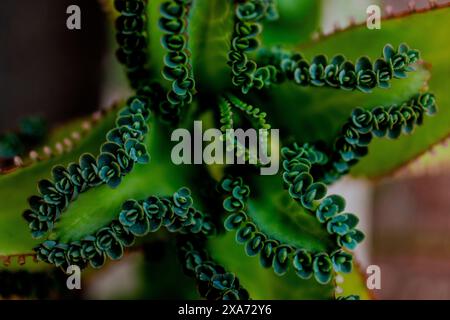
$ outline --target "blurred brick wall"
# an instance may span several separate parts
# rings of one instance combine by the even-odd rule
[[[408,8],[409,3],[415,3],[417,7],[423,7],[429,4],[429,0],[382,0],[382,4],[387,5],[391,5],[395,11],[396,10]],[[434,2],[440,4],[449,2],[449,0],[434,0]]]
[[[382,289],[377,292],[380,299],[450,299],[450,174],[431,177],[412,178],[383,183],[376,187],[374,199],[374,211],[372,231],[373,239],[372,262],[380,266],[382,274]]]

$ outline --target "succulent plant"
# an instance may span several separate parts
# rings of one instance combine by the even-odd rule
[[[101,268],[110,261],[122,259],[130,246],[142,247],[162,239],[166,250],[177,253],[177,262],[170,260],[150,284],[155,292],[164,292],[156,278],[167,278],[178,286],[193,288],[194,279],[201,298],[232,300],[258,298],[318,299],[342,299],[369,298],[363,279],[353,259],[353,251],[365,236],[358,228],[358,215],[346,212],[344,197],[328,193],[328,186],[347,175],[376,178],[388,175],[425,151],[449,134],[448,121],[450,106],[444,84],[449,68],[442,39],[446,39],[448,5],[386,17],[381,31],[373,32],[359,25],[301,44],[316,23],[306,16],[317,12],[316,2],[293,0],[109,0],[104,3],[114,20],[118,61],[124,66],[133,95],[110,109],[83,121],[80,130],[69,124],[40,144],[43,151],[15,158],[15,165],[4,170],[0,178],[0,256],[8,265],[0,274],[0,283],[11,274],[25,270],[37,277],[74,264],[89,270]],[[260,165],[175,165],[170,158],[170,133],[177,128],[192,130],[193,120],[199,120],[224,132],[240,125],[257,129],[279,128],[281,135],[280,149],[282,168],[276,176],[260,176],[255,169]],[[7,157],[23,153],[16,138],[5,136],[0,145]],[[24,132],[44,135],[36,122],[24,123]],[[344,294],[335,293],[337,275],[344,275]],[[244,145],[237,145],[235,152],[249,155]],[[14,294],[14,283],[10,283],[5,295]],[[430,81],[430,65],[423,60],[433,63],[433,77]],[[26,257],[35,257],[40,263],[32,264]],[[180,293],[181,298],[192,297],[191,293]],[[437,98],[442,112],[436,117],[437,109]],[[428,37],[431,27],[437,39]],[[30,295],[30,290],[16,294]]]

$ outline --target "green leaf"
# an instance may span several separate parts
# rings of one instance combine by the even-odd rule
[[[154,0],[152,1],[148,1],[147,6],[147,25],[149,44],[148,42],[149,65],[152,75],[155,79],[160,80],[161,78],[161,73],[163,69],[163,58],[166,52],[161,44],[161,37],[164,35],[158,24],[160,16],[160,8],[163,3],[168,0]]]
[[[105,292],[106,296],[102,296],[102,299],[188,299],[192,300],[199,299],[195,282],[192,278],[184,274],[180,265],[180,261],[177,255],[177,249],[174,241],[167,241],[159,239],[154,241],[148,239],[142,247],[143,254],[134,256],[132,262],[135,264],[134,269],[137,282],[137,288],[126,295],[119,292],[112,294],[109,292]],[[155,276],[160,274],[168,275],[166,276]]]
[[[283,181],[280,175],[276,176],[258,176],[252,179],[251,188],[251,193],[248,203],[248,214],[263,232],[272,237],[286,244],[292,245],[312,251],[326,251],[330,253],[338,247],[333,241],[327,232],[325,226],[318,221],[313,213],[309,212],[291,198],[287,190],[283,190]]]
[[[213,238],[208,243],[208,247],[211,253],[213,259],[225,267],[228,271],[236,274],[239,278],[240,282],[248,291],[252,299],[286,299],[290,300],[303,299],[332,299],[334,287],[331,282],[325,286],[318,283],[312,278],[308,280],[303,280],[296,276],[295,271],[292,267],[284,276],[278,276],[270,269],[265,269],[260,266],[258,257],[250,257],[246,255],[244,249],[236,243],[232,233],[227,233],[226,235]]]
[[[418,176],[437,175],[441,175],[450,172],[450,148],[449,146],[450,138],[446,138],[443,142],[436,145],[410,163],[402,167],[396,174],[401,177]]]
[[[82,130],[83,123],[89,119],[85,118],[80,118],[78,119],[74,119],[69,122],[57,127],[51,131],[47,139],[42,143],[40,147],[47,145],[51,147],[54,147],[56,143],[61,143],[66,138],[71,136],[73,132],[78,132],[79,134]]]
[[[150,124],[150,132],[145,142],[152,157],[152,162],[147,165],[136,165],[133,171],[123,179],[122,183],[115,190],[106,185],[94,188],[82,194],[73,202],[69,206],[68,210],[62,214],[49,238],[63,242],[77,240],[96,231],[118,217],[122,203],[131,198],[144,199],[153,194],[162,195],[171,195],[181,186],[188,183],[186,173],[194,174],[192,167],[175,166],[170,159],[169,145],[161,142],[170,140],[169,132],[155,125]],[[0,255],[6,255],[30,253],[33,247],[42,242],[32,239],[29,228],[21,213],[28,207],[27,202],[28,197],[37,193],[37,182],[41,179],[50,177],[52,167],[57,164],[67,165],[69,162],[76,161],[82,152],[91,152],[96,155],[99,151],[99,147],[105,139],[105,134],[114,124],[115,114],[111,113],[108,117],[104,119],[80,145],[67,154],[0,177],[0,200],[3,204],[0,210]]]
[[[390,90],[376,89],[371,95],[360,92],[348,92],[340,90],[325,88],[301,88],[291,83],[270,89],[267,98],[262,94],[254,104],[270,108],[265,110],[269,115],[268,120],[274,128],[279,128],[285,139],[295,138],[299,142],[323,141],[331,146],[342,127],[350,116],[352,110],[358,107],[372,108],[381,105],[388,105],[407,101],[423,87],[423,83],[429,78],[429,72],[421,67],[416,72],[410,73],[407,79],[393,81]],[[371,146],[376,144],[381,139],[374,139]],[[392,144],[393,140],[386,140],[387,144]],[[425,125],[431,119],[426,118]],[[370,157],[375,153],[370,151]],[[389,165],[384,160],[383,165]]]
[[[230,43],[234,25],[234,6],[231,1],[215,0],[200,0],[193,2],[189,24],[193,66],[196,82],[199,88],[205,88],[218,92],[222,92],[224,87],[230,87],[230,69],[227,63],[227,54],[230,48]],[[304,0],[284,0],[278,2],[279,19],[274,21],[265,21],[261,42],[268,46],[281,44],[292,47],[301,41],[305,41],[319,25],[320,2]],[[296,30],[296,32],[285,32],[285,30]]]
[[[260,264],[265,268],[272,267],[276,275],[283,275],[291,268],[296,269],[298,276],[304,279],[309,279],[314,271],[314,277],[319,283],[326,284],[332,279],[332,259],[337,258],[334,269],[349,272],[350,268],[341,264],[344,258],[351,262],[351,255],[344,255],[337,250],[340,236],[335,237],[331,235],[335,231],[331,231],[318,221],[313,213],[303,209],[293,199],[292,184],[288,192],[282,190],[281,176],[260,176],[252,179],[249,188],[244,184],[242,179],[228,176],[220,182],[220,190],[227,195],[223,203],[224,210],[231,212],[224,222],[226,230],[231,231],[236,230],[235,237],[236,243],[245,244],[245,251],[248,256],[260,256]],[[347,222],[349,214],[336,216],[344,219],[344,223],[336,223],[336,226],[346,227],[344,231],[346,241],[360,242],[363,236],[361,232],[352,230],[362,237],[354,241],[346,236],[350,234],[348,228],[356,227],[357,219]],[[347,247],[354,249],[353,245]],[[323,193],[319,198],[324,197]],[[311,185],[307,190],[315,185]]]
[[[323,52],[330,57],[339,53],[354,61],[361,56],[368,55],[373,61],[381,55],[384,44],[390,43],[396,46],[405,41],[413,48],[421,50],[422,59],[433,64],[430,86],[430,91],[436,95],[439,111],[434,118],[425,117],[424,126],[418,127],[411,136],[402,136],[394,141],[386,139],[374,139],[369,148],[369,154],[352,171],[353,175],[375,178],[389,173],[425,151],[433,144],[449,135],[450,100],[446,83],[450,69],[450,65],[446,55],[448,43],[444,40],[450,36],[447,24],[449,9],[445,8],[418,14],[414,14],[400,18],[382,21],[382,30],[368,30],[364,25],[340,32],[303,47],[299,51],[308,59]],[[274,128],[281,128],[300,141],[313,141],[322,140],[330,144],[354,108],[359,106],[370,109],[380,105],[402,104],[422,89],[429,76],[427,66],[420,66],[416,72],[409,73],[407,79],[393,80],[391,89],[376,89],[371,95],[357,92],[345,92],[338,90],[322,88],[304,88],[289,84],[271,88],[267,95],[261,94],[254,99],[256,105],[264,107]]]
[[[191,10],[189,26],[190,30],[191,48],[194,73],[198,87],[219,91],[225,86],[229,86],[230,82],[223,79],[230,79],[230,70],[227,64],[227,53],[230,47],[231,36],[233,29],[234,6],[231,1],[213,0],[193,1],[193,6]]]
[[[27,200],[30,196],[37,193],[37,182],[42,179],[48,179],[51,175],[51,168],[58,164],[66,165],[80,156],[83,152],[98,152],[99,145],[99,141],[103,141],[106,133],[114,124],[115,117],[115,113],[111,112],[70,152],[53,158],[47,161],[39,162],[28,167],[16,170],[16,171],[6,175],[0,176],[0,203],[2,203],[0,211],[1,222],[0,225],[0,255],[22,254],[32,252],[32,248],[40,242],[32,239],[29,229],[26,222],[22,216],[23,211],[28,207]],[[69,124],[68,129],[73,125]]]
[[[285,48],[290,48],[300,43],[305,42],[310,39],[311,35],[320,26],[320,17],[321,1],[299,0],[281,0],[277,2],[279,17],[277,20],[264,22],[264,31],[262,35],[262,41],[264,46],[282,45]],[[286,30],[292,31],[294,32],[286,32]]]
[[[373,296],[370,292],[367,287],[366,281],[366,277],[358,263],[354,261],[353,264],[352,272],[345,274],[341,272],[339,276],[343,278],[343,282],[336,285],[343,289],[342,293],[337,296],[342,296],[357,295],[362,300],[372,300]],[[337,276],[336,279],[340,279]]]
[[[91,234],[117,217],[121,206],[127,199],[144,199],[151,195],[171,195],[181,186],[186,184],[187,180],[187,172],[191,171],[182,166],[175,166],[170,159],[170,153],[167,148],[167,144],[160,143],[171,139],[167,132],[160,130],[151,124],[149,134],[146,140],[146,144],[152,159],[150,163],[145,165],[136,165],[132,172],[124,178],[122,183],[116,188],[112,189],[106,185],[94,188],[80,195],[78,199],[70,205],[67,213],[63,213],[61,220],[56,226],[53,233],[50,236],[51,239],[59,239],[64,242],[79,239],[86,235]]]

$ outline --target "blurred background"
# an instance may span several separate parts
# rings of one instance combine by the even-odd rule
[[[21,117],[32,115],[43,116],[52,128],[65,120],[90,113],[118,98],[125,96],[126,89],[118,64],[114,63],[114,54],[106,29],[107,19],[98,1],[85,0],[1,0],[0,8],[0,133],[16,128]],[[363,228],[369,237],[357,254],[363,267],[372,264],[380,265],[382,274],[382,288],[373,292],[377,299],[450,299],[450,173],[445,172],[435,172],[422,176],[395,178],[375,183],[347,179],[332,187],[348,199],[348,209],[360,214]],[[364,21],[367,5],[380,2],[360,0],[324,0],[322,31],[327,32],[337,25],[344,26],[352,15],[356,21]],[[66,8],[72,4],[79,5],[82,11],[82,30],[72,32],[66,28]],[[406,9],[411,1],[405,0],[382,1],[382,5],[391,7],[394,11]],[[98,297],[108,281],[108,275],[99,277],[98,284],[91,292],[92,297]],[[111,272],[114,276],[127,274],[127,266],[118,264]],[[428,5],[428,1],[415,1],[417,7]],[[131,280],[127,285],[135,286]]]

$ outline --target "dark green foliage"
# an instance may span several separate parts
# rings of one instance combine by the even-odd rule
[[[405,44],[401,44],[397,51],[390,45],[386,45],[383,51],[384,57],[378,59],[373,63],[366,57],[360,57],[355,64],[348,60],[343,55],[337,55],[330,60],[324,55],[316,55],[310,64],[300,53],[290,53],[277,48],[270,50],[261,50],[260,55],[260,60],[265,64],[277,66],[277,84],[287,80],[293,81],[297,84],[303,86],[315,86],[320,87],[325,86],[347,90],[357,90],[368,93],[373,89],[377,87],[384,88],[390,88],[390,79],[397,78],[406,78],[406,73],[415,70],[410,66],[420,59],[419,51],[411,49]]]
[[[370,110],[366,110],[359,108],[355,108],[347,122],[343,125],[341,133],[338,136],[331,152],[330,161],[325,165],[324,180],[329,183],[334,181],[344,174],[348,173],[350,168],[355,165],[358,161],[368,153],[368,147],[373,137],[387,137],[391,139],[395,139],[399,137],[403,131],[404,134],[411,134],[415,126],[422,125],[423,121],[424,115],[435,115],[437,108],[434,95],[430,93],[418,94],[418,95],[409,101],[399,106],[395,105],[388,107],[379,106]]]
[[[315,213],[319,222],[326,224],[328,232],[336,237],[336,242],[340,247],[344,247],[350,250],[355,249],[356,245],[364,239],[364,235],[358,230],[354,229],[358,222],[358,218],[352,214],[340,214],[345,208],[345,200],[341,197],[337,195],[332,195],[325,198],[327,192],[327,188],[325,184],[321,182],[314,182],[318,179],[311,174],[314,166],[320,166],[325,164],[327,160],[326,156],[322,152],[318,151],[313,147],[307,144],[301,147],[294,143],[293,149],[285,148],[282,149],[283,163],[283,179],[291,197],[305,208]]]
[[[269,237],[259,228],[245,212],[246,208],[246,201],[250,194],[250,190],[248,186],[243,183],[242,178],[234,178],[230,176],[223,179],[220,183],[219,189],[225,196],[223,203],[223,207],[229,214],[224,223],[226,230],[231,231],[236,231],[236,243],[245,244],[246,253],[250,256],[260,255],[260,265],[266,268],[272,267],[275,273],[279,275],[285,274],[291,264],[292,264],[298,276],[303,279],[307,279],[314,275],[315,279],[320,283],[326,284],[331,280],[333,268],[337,272],[343,272],[347,273],[351,271],[351,266],[352,256],[341,250],[337,250],[329,254],[325,252],[311,252],[303,248],[296,247],[288,244],[284,244],[277,240]],[[345,233],[345,236],[351,240],[347,242],[337,240],[337,245],[349,247],[348,243],[351,241],[356,241],[353,234]],[[355,249],[353,245],[351,249]]]
[[[228,135],[227,130],[234,129],[234,114],[233,109],[238,110],[251,124],[256,129],[260,129],[269,130],[272,126],[266,122],[266,118],[267,114],[259,109],[247,104],[231,94],[226,97],[222,97],[219,104],[220,112],[220,121],[221,125],[220,130],[224,133],[223,139],[229,143],[229,145],[233,147],[235,152],[238,157],[243,157],[245,161],[249,161],[251,155],[249,151],[236,137],[232,137]],[[261,135],[260,137],[262,146],[266,145],[267,140],[266,136]],[[257,163],[259,159],[250,159]],[[230,152],[234,150],[226,150]]]
[[[17,132],[10,132],[0,136],[0,158],[11,158],[23,155],[25,152],[39,143],[46,137],[48,129],[46,121],[40,117],[28,117],[21,120],[19,124],[19,128]]]
[[[3,158],[11,158],[24,152],[25,148],[22,142],[17,134],[13,133],[7,133],[2,136],[0,142],[0,156]]]
[[[181,114],[182,107],[191,103],[195,92],[195,83],[190,62],[190,58],[191,54],[188,47],[188,37],[187,33],[188,25],[188,16],[192,0],[174,0],[163,3],[161,10],[161,17],[158,24],[164,33],[162,40],[162,45],[168,52],[164,58],[165,65],[162,74],[166,80],[171,81],[171,89],[167,94],[167,101],[171,106],[165,104],[161,105],[164,110],[165,120],[171,122],[177,122]]]
[[[46,135],[48,130],[47,123],[43,118],[39,117],[26,117],[20,121],[19,126],[19,131],[24,140],[28,141],[31,143],[37,143],[43,139],[44,139]]]
[[[38,183],[40,196],[34,196],[29,199],[30,209],[25,211],[24,216],[28,223],[34,237],[39,238],[51,230],[63,211],[67,208],[70,202],[75,200],[79,194],[101,184],[106,184],[112,188],[116,188],[120,183],[123,176],[130,172],[135,163],[147,163],[150,159],[145,146],[142,142],[149,129],[146,122],[150,116],[151,105],[154,104],[151,89],[147,89],[147,96],[138,95],[129,99],[126,107],[119,112],[116,123],[116,127],[109,131],[106,138],[107,142],[102,145],[100,154],[97,159],[92,154],[83,154],[80,158],[79,163],[71,163],[67,169],[61,166],[54,167],[52,171],[53,181],[43,180]]]
[[[132,87],[137,89],[143,85],[149,77],[148,62],[148,55],[147,48],[148,42],[147,33],[145,29],[146,21],[145,10],[146,6],[144,0],[114,0],[115,7],[121,14],[116,22],[116,29],[117,31],[116,38],[119,48],[117,51],[117,57],[120,63],[124,65]]]
[[[356,295],[351,295],[347,296],[341,296],[336,299],[339,300],[352,300],[350,301],[356,300],[360,300],[360,297]]]
[[[87,236],[80,241],[75,241],[67,244],[48,240],[34,249],[39,260],[52,264],[65,270],[70,265],[77,265],[83,269],[89,264],[96,269],[103,266],[107,258],[117,260],[122,258],[125,248],[133,245],[136,237],[142,237],[158,231],[161,227],[165,227],[169,232],[175,232],[183,234],[200,234],[207,236],[214,234],[215,229],[208,216],[197,210],[193,206],[193,201],[190,194],[190,189],[182,188],[171,197],[159,197],[153,196],[144,201],[129,200],[124,203],[117,219],[112,221],[109,225],[99,230],[95,234]]]
[[[224,268],[213,261],[207,252],[204,247],[204,240],[198,237],[181,236],[177,238],[178,255],[186,274],[195,278],[197,282],[197,287],[200,295],[210,300],[249,300],[249,293],[240,284],[238,279],[235,274],[228,272]]]
[[[266,86],[268,86],[275,81],[276,74],[276,70],[274,66],[258,67],[255,61],[249,59],[247,53],[256,50],[259,45],[257,37],[262,30],[259,21],[263,19],[268,15],[272,14],[273,5],[269,6],[268,2],[255,0],[240,2],[237,6],[236,11],[234,31],[231,43],[231,49],[228,55],[228,63],[231,67],[233,76],[232,81],[234,85],[241,88],[243,94],[247,94],[252,88],[261,89]]]

